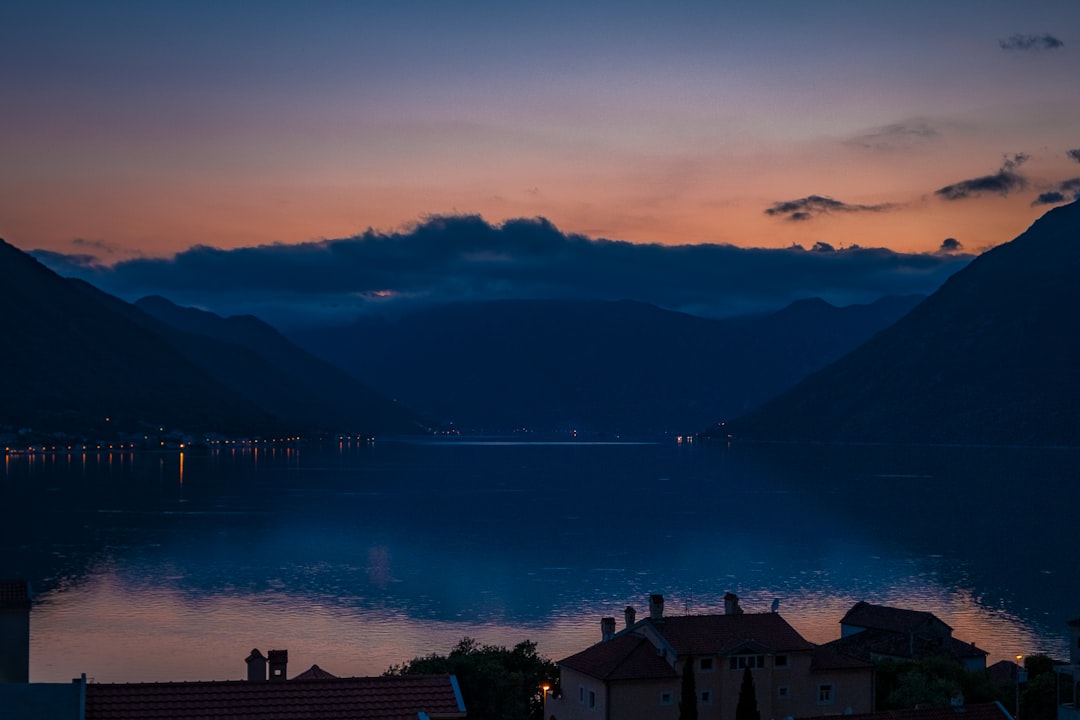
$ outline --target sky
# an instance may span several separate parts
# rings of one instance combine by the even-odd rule
[[[937,258],[938,270],[907,288],[921,292],[956,268],[956,255],[971,255],[1014,238],[1047,209],[1080,194],[1080,4],[1068,0],[1017,2],[986,0],[847,2],[648,2],[629,0],[514,2],[72,2],[4,2],[0,22],[0,236],[54,266],[133,293],[140,267],[161,275],[163,260],[192,303],[200,301],[178,258],[218,249],[253,273],[283,246],[328,251],[332,242],[378,237],[392,244],[446,218],[476,219],[497,231],[521,218],[555,228],[557,237],[651,248],[670,260],[702,245],[771,251],[776,263],[789,263],[792,246],[845,251],[855,246]],[[383,278],[348,288],[352,297],[438,296],[453,279],[442,275],[438,288],[392,287]],[[400,261],[427,267],[426,257],[401,253]]]

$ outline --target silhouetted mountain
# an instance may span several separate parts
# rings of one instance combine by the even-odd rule
[[[280,431],[281,424],[262,409],[214,379],[183,357],[151,330],[86,292],[78,283],[61,278],[24,253],[0,240],[0,306],[4,315],[4,352],[0,354],[0,373],[5,387],[0,407],[0,426],[44,432],[61,432],[106,437],[120,429],[151,427],[244,434]]]
[[[183,354],[214,377],[259,403],[262,407],[307,429],[316,428],[335,431],[348,430],[356,432],[417,432],[421,425],[411,413],[327,362],[299,348],[266,323],[250,315],[224,318],[206,311],[178,306],[164,298],[155,296],[140,299],[134,306],[174,329],[169,341]]]
[[[746,411],[861,343],[915,305],[920,298],[894,298],[867,306],[836,308],[822,301],[804,301],[772,315],[724,320],[704,319],[635,302],[605,302],[552,300],[492,302],[431,307],[399,318],[367,318],[347,327],[306,331],[292,336],[299,343],[428,416],[450,422],[464,429],[503,432],[517,428],[619,432],[685,431]]]
[[[858,349],[734,424],[736,432],[746,436],[775,439],[952,443],[1080,444],[1080,266],[1080,201],[1051,210],[1016,239],[982,254],[900,321]]]

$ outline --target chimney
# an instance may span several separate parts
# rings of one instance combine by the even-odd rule
[[[270,674],[269,679],[272,681],[283,681],[287,679],[286,673],[286,669],[288,658],[287,650],[269,650],[267,655]]]
[[[734,615],[743,614],[743,611],[739,605],[739,600],[737,595],[731,592],[729,592],[724,595],[725,615]]]
[[[649,599],[650,617],[653,621],[663,620],[663,611],[664,599],[662,594],[651,594]]]
[[[615,633],[615,617],[605,617],[601,619],[602,641],[606,642],[606,641],[611,640]]]
[[[247,678],[248,682],[261,681],[267,680],[267,660],[257,648],[252,650],[248,657],[245,660],[247,667]]]
[[[626,624],[628,628],[634,624],[636,620],[636,612],[633,607],[628,605],[625,609],[624,613]]]
[[[29,683],[30,631],[30,622],[29,618],[31,605],[29,584],[24,580],[0,580],[0,683]]]

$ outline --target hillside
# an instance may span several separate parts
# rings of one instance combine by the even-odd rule
[[[899,322],[863,346],[799,384],[789,392],[733,423],[736,434],[760,439],[939,443],[1080,444],[1080,282],[1080,201],[1051,210],[1016,239],[982,254]]]
[[[0,375],[4,380],[4,396],[0,408],[0,426],[10,431],[26,429],[44,433],[65,432],[75,435],[106,436],[120,428],[127,429],[156,427],[235,434],[276,433],[282,426],[278,420],[181,357],[154,332],[86,294],[76,283],[63,279],[11,245],[0,240],[0,306],[5,318],[5,352],[0,354]]]
[[[705,319],[640,303],[559,300],[507,301],[436,306],[396,318],[364,318],[349,326],[294,334],[296,342],[428,416],[468,430],[502,432],[518,429],[626,433],[687,432],[746,411],[838,357],[903,315],[919,298],[890,298],[871,305],[836,308],[818,299],[797,303],[775,314],[724,320]]]

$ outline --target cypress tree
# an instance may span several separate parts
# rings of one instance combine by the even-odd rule
[[[681,696],[679,706],[679,720],[697,720],[698,716],[696,682],[694,671],[694,662],[692,657],[688,657],[684,665],[682,677]]]
[[[735,716],[736,720],[760,720],[760,713],[756,698],[756,690],[752,674],[749,667],[745,667],[742,681],[737,702],[736,712]]]

